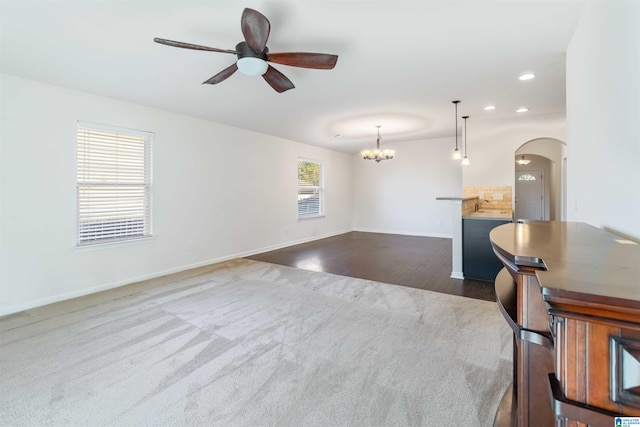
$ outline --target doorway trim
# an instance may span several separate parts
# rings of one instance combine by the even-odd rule
[[[513,172],[514,204],[513,208],[515,212],[515,201],[517,198],[517,192],[515,188],[516,183],[520,170],[516,167],[515,160],[523,155],[538,156],[544,158],[550,162],[549,170],[543,171],[545,182],[543,190],[544,195],[546,204],[543,208],[544,218],[554,220],[565,220],[566,216],[566,210],[567,196],[566,192],[567,180],[567,144],[563,141],[556,138],[548,137],[539,137],[528,140],[515,149],[514,154]],[[540,169],[534,167],[530,169]]]
[[[514,195],[515,212],[514,213],[516,219],[520,219],[541,220],[545,219],[546,214],[545,207],[545,188],[544,171],[540,169],[528,169],[526,170],[518,170],[517,173],[518,177],[515,182]],[[524,215],[522,205],[523,205],[522,188],[521,181],[527,182],[538,181],[534,201],[530,201],[531,205],[537,205],[537,214],[535,218],[528,212]],[[534,179],[520,179],[524,176],[528,176]],[[520,201],[518,204],[518,197],[520,197]]]

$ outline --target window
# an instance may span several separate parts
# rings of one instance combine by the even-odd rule
[[[83,122],[78,122],[77,133],[77,245],[84,245],[111,242],[151,236],[151,146],[153,133],[124,129]]]
[[[519,181],[536,181],[536,177],[533,175],[529,173],[522,173],[518,178]]]
[[[322,164],[316,161],[300,159],[298,161],[298,219],[305,219],[323,216],[323,168]]]

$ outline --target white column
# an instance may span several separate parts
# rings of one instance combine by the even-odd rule
[[[462,245],[462,200],[452,200],[452,267],[451,278],[458,279],[464,279],[463,270]]]

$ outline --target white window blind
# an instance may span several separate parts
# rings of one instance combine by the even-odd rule
[[[318,217],[323,215],[324,196],[323,179],[323,165],[316,161],[300,159],[298,161],[298,219]]]
[[[77,245],[83,245],[138,238],[151,235],[151,148],[153,134],[146,132],[118,128],[78,121],[77,136]]]

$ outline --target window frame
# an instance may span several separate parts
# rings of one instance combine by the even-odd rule
[[[521,172],[518,178],[518,181],[530,182],[537,181],[537,179],[534,175],[529,172],[525,171]]]
[[[155,133],[78,120],[76,130],[76,231],[75,236],[76,248],[84,248],[135,242],[153,238],[153,205],[152,200],[153,184],[153,143]],[[95,151],[91,152],[91,132],[102,132],[108,134],[105,145],[109,145],[107,156],[126,148],[118,145],[118,139],[128,138],[137,139],[136,144],[142,143],[142,154],[126,155],[121,159],[117,155],[117,160],[106,160],[112,168],[103,168],[106,172],[103,178],[97,181],[91,167],[95,168],[100,162],[94,157],[82,162],[81,156],[96,156]],[[113,218],[91,221],[91,216],[97,216],[96,198],[101,194],[99,188],[107,189],[109,195],[117,199],[127,191],[138,192],[137,199],[142,201],[142,208],[138,207],[134,209],[136,219],[123,219],[124,213],[132,208],[121,206],[110,215]],[[140,167],[133,170],[143,179],[133,178],[130,182],[121,177],[123,162],[132,161],[140,163]],[[100,222],[110,222],[123,222],[123,224],[112,226],[112,231],[101,230],[93,233],[86,228],[94,227]],[[142,220],[142,225],[135,224]],[[123,202],[118,200],[115,205]],[[95,238],[88,238],[91,234]],[[87,203],[91,206],[88,210]],[[137,232],[131,230],[142,230]]]
[[[298,181],[297,190],[298,199],[297,208],[297,220],[303,220],[321,218],[325,216],[325,188],[324,181],[325,177],[324,164],[320,161],[312,159],[299,157],[296,162],[297,170],[297,183]],[[301,162],[318,164],[319,170],[319,186],[309,185],[300,185],[300,179],[299,168]],[[319,199],[318,202],[318,211],[313,213],[301,215],[300,208],[300,200],[301,190],[310,191],[317,191]]]

